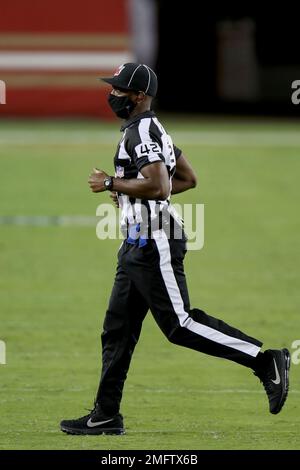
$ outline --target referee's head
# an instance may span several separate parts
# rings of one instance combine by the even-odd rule
[[[150,67],[144,64],[132,63],[126,63],[119,66],[112,77],[107,77],[101,78],[104,82],[111,84],[115,88],[124,90],[128,90],[138,92],[142,92],[148,96],[155,97],[157,92],[158,83],[156,74]]]

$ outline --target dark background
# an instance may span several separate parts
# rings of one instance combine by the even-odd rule
[[[299,39],[300,17],[292,7],[284,10],[273,5],[263,13],[254,9],[236,6],[223,8],[215,4],[210,8],[197,2],[187,1],[176,6],[170,2],[160,1],[158,5],[159,31],[159,44],[157,68],[160,72],[158,101],[161,108],[168,111],[226,113],[250,113],[299,115],[300,107],[291,103],[291,82],[300,78],[300,52]],[[219,53],[218,25],[225,20],[236,26],[247,19],[254,24],[253,44],[256,63],[257,84],[258,94],[250,99],[231,97],[224,98],[218,89],[218,78],[220,81]],[[233,88],[241,77],[232,72],[231,80]],[[245,55],[241,45],[240,52],[240,60]],[[233,54],[230,45],[226,53]]]

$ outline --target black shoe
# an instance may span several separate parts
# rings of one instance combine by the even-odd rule
[[[268,350],[263,353],[271,357],[267,366],[254,372],[254,373],[262,382],[268,397],[269,403],[269,409],[272,414],[278,414],[281,410],[284,404],[288,394],[289,382],[290,354],[287,349],[280,350]]]
[[[92,410],[90,414],[74,420],[65,420],[61,421],[60,425],[62,431],[69,434],[82,435],[114,434],[117,435],[125,434],[125,430],[123,424],[123,418],[121,414],[117,414],[112,417],[104,416],[100,409],[98,405],[96,404],[94,409]]]

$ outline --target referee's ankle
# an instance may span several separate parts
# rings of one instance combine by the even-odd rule
[[[266,368],[269,364],[272,359],[272,356],[267,352],[259,352],[255,359],[253,370],[258,370]]]

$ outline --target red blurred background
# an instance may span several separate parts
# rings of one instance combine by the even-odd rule
[[[107,1],[87,0],[83,3],[70,0],[25,0],[11,0],[1,5],[0,26],[0,79],[6,83],[7,94],[5,106],[1,106],[1,115],[71,115],[110,116],[109,108],[105,105],[107,88],[97,78],[104,75],[109,75],[121,63],[131,60],[130,44],[126,0],[113,0]]]
[[[216,5],[186,0],[183,5],[163,0],[87,0],[79,3],[72,0],[11,0],[0,4],[0,79],[6,83],[6,104],[0,107],[0,116],[90,116],[112,118],[112,114],[106,102],[107,86],[96,78],[112,73],[121,64],[127,61],[135,61],[148,64],[157,72],[159,80],[158,95],[154,105],[161,110],[176,113],[244,114],[293,115],[299,117],[300,105],[296,106],[291,99],[293,82],[300,79],[300,56],[298,51],[299,19],[287,6],[272,6],[272,12],[265,12],[253,5]]]

